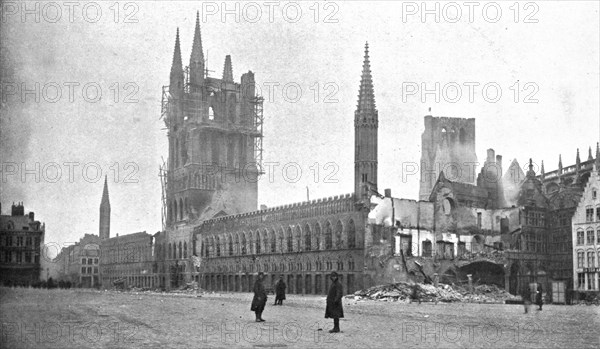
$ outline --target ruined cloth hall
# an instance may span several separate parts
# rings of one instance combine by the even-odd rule
[[[258,272],[265,272],[267,288],[283,275],[291,294],[324,294],[329,286],[327,275],[333,271],[339,273],[346,293],[385,282],[436,277],[445,282],[463,282],[469,275],[479,282],[492,283],[516,293],[530,282],[541,282],[551,289],[553,282],[562,282],[565,288],[572,287],[570,271],[572,267],[570,223],[560,219],[574,210],[599,154],[581,163],[577,154],[576,175],[562,169],[547,174],[534,172],[531,165],[525,173],[515,159],[504,173],[501,156],[489,149],[482,167],[471,176],[455,176],[455,169],[437,165],[452,163],[465,164],[477,162],[475,143],[475,119],[425,116],[422,140],[421,183],[418,200],[392,198],[388,189],[382,196],[378,191],[378,112],[376,108],[368,45],[365,49],[354,123],[355,180],[353,193],[276,207],[257,209],[257,179],[261,174],[262,151],[263,99],[256,93],[254,72],[248,71],[235,81],[232,56],[225,56],[221,79],[209,76],[203,51],[200,24],[197,18],[189,65],[183,66],[180,37],[177,31],[169,82],[163,89],[162,115],[167,129],[169,158],[162,168],[164,230],[154,236],[154,275],[159,287],[174,288],[195,280],[203,289],[248,292]]]

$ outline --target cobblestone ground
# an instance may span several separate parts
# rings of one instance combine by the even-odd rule
[[[600,348],[600,308],[595,306],[571,306],[545,305],[542,311],[531,310],[529,314],[524,314],[522,305],[476,304],[409,304],[386,302],[344,300],[345,318],[341,320],[341,333],[331,335],[327,332],[332,326],[331,320],[324,320],[324,297],[289,295],[283,306],[272,306],[272,295],[263,316],[268,322],[254,323],[254,314],[249,311],[251,294],[205,294],[201,296],[106,292],[83,290],[52,290],[0,288],[1,348],[228,348],[232,347],[285,348],[407,348]]]

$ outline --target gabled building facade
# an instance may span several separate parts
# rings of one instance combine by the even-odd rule
[[[600,294],[600,176],[598,169],[595,165],[584,190],[581,199],[577,206],[572,222],[572,248],[573,280],[574,290],[578,293],[577,298],[585,299],[587,294],[596,295]]]
[[[0,284],[11,286],[27,286],[39,282],[42,276],[41,261],[43,257],[44,249],[43,251],[45,232],[45,228],[44,224],[34,219],[34,212],[29,212],[26,216],[22,202],[12,206],[10,215],[0,214]]]

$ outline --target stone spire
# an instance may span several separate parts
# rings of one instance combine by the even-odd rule
[[[199,10],[197,13],[195,30],[194,34],[192,50],[190,59],[189,70],[190,70],[189,75],[190,84],[196,87],[203,84],[205,71],[205,65],[202,45],[202,41],[200,27],[199,14]]]
[[[172,94],[183,89],[184,75],[182,61],[181,53],[179,32],[179,28],[177,28],[176,38],[175,43],[172,65],[170,75],[170,91]]]
[[[365,45],[365,51],[359,92],[357,109],[359,113],[363,114],[372,113],[376,110],[372,77],[371,72],[369,54],[369,48],[368,41]]]
[[[226,55],[223,72],[223,78],[222,76],[223,81],[229,82],[233,82],[233,73],[232,68],[231,57],[230,55]]]
[[[378,113],[375,107],[375,103],[369,57],[368,46],[368,42],[365,46],[365,52],[361,79],[359,91],[357,108],[355,112],[354,124],[355,128],[355,194],[358,200],[367,199],[370,195],[369,191],[364,188],[370,188],[377,191],[378,153],[377,155],[378,131]]]
[[[541,163],[541,167],[540,171],[542,180],[543,180],[545,176],[544,163],[542,159]]]
[[[593,154],[592,156],[592,152],[591,145],[589,148],[587,161],[590,161],[594,159]]]
[[[110,206],[108,189],[107,180],[107,176],[105,176],[105,179],[103,191],[100,208],[99,231],[99,235],[102,240],[110,238],[110,213],[111,209]]]

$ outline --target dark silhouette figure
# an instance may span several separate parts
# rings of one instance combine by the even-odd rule
[[[262,322],[266,321],[262,318],[262,313],[264,310],[267,300],[267,296],[266,291],[263,284],[264,274],[265,273],[259,272],[258,276],[253,289],[254,295],[251,306],[251,311],[254,311],[256,316],[256,322]]]
[[[536,296],[536,305],[540,306],[539,307],[538,310],[542,311],[543,299],[543,292],[541,284],[539,284],[537,285]]]
[[[326,305],[325,318],[332,318],[334,321],[334,328],[328,332],[331,333],[336,333],[340,332],[339,323],[339,319],[344,317],[342,304],[343,290],[342,286],[338,279],[338,274],[333,271],[330,277],[332,281],[327,297],[326,301]]]
[[[524,313],[527,314],[529,310],[531,303],[531,295],[529,287],[524,287],[521,293],[521,295],[523,300],[524,308]]]
[[[417,283],[415,282],[412,287],[411,302],[418,301],[419,304],[421,304],[421,300],[419,294],[419,287]]]
[[[283,276],[280,276],[280,278],[276,284],[275,286],[275,290],[276,296],[274,305],[282,305],[282,301],[286,299],[285,295],[285,291],[287,286],[283,280]]]

